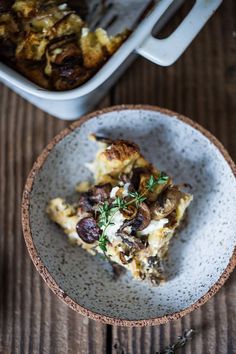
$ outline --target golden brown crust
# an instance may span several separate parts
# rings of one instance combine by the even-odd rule
[[[126,140],[116,140],[112,142],[112,145],[110,145],[109,149],[106,149],[103,154],[106,156],[107,160],[111,161],[112,160],[118,160],[123,161],[134,157],[139,157],[140,153],[139,147],[134,143]]]
[[[86,27],[84,22],[79,15],[70,9],[65,2],[63,5],[60,1],[55,0],[48,2],[41,0],[16,0],[13,6],[7,7],[2,14],[0,11],[0,37],[1,51],[0,55],[2,59],[6,64],[16,68],[28,78],[44,88],[61,91],[72,89],[81,85],[97,72],[100,68],[119,47],[128,36],[129,32],[125,30],[122,34],[115,36],[108,36],[106,32],[100,28],[91,33]]]

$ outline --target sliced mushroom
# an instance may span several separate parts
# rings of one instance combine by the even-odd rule
[[[141,175],[143,175],[144,173],[144,175],[149,173],[147,168],[139,167],[135,168],[134,167],[131,179],[131,184],[136,191],[140,190],[139,189],[141,179]]]
[[[137,214],[132,224],[132,229],[136,231],[141,231],[146,228],[149,224],[151,220],[151,215],[150,210],[146,203],[141,203],[138,210]]]
[[[121,210],[122,213],[126,220],[129,220],[134,219],[137,213],[137,208],[133,205],[129,204],[131,205],[128,205],[125,209]],[[128,224],[127,226],[129,226]]]
[[[58,54],[55,48],[54,53],[56,52],[57,54],[52,54],[56,57],[54,58],[52,55],[52,59],[51,61],[58,65],[63,65],[68,63],[72,63],[74,64],[79,63],[77,64],[82,64],[82,58],[81,53],[78,47],[75,43],[69,43],[64,47],[59,47],[58,50]]]
[[[92,211],[95,204],[102,202],[109,198],[111,189],[112,187],[110,183],[105,183],[107,184],[93,186],[88,192],[86,192],[81,195],[78,203],[78,207],[83,209],[85,211]]]
[[[121,173],[119,177],[119,180],[123,182],[124,184],[129,183],[130,183],[130,179],[128,175],[124,173]]]
[[[130,252],[133,253],[137,250],[140,250],[146,248],[148,244],[148,238],[145,236],[137,237],[127,234],[124,232],[119,232],[118,234],[121,238],[123,243],[127,246]]]
[[[89,190],[90,198],[93,202],[100,203],[98,202],[103,202],[109,198],[112,187],[110,183],[106,183],[106,184],[97,185],[93,187]]]
[[[93,210],[93,204],[90,198],[89,193],[85,192],[87,193],[83,193],[80,197],[78,204],[78,208],[84,210],[82,211],[87,211],[89,212]]]
[[[159,220],[168,215],[173,211],[175,210],[182,196],[182,192],[175,186],[172,186],[168,188],[168,189],[158,196],[158,198],[151,208],[151,215],[154,220]]]
[[[76,230],[80,238],[86,243],[91,244],[99,240],[100,234],[100,230],[97,225],[95,219],[92,217],[85,217],[77,223],[76,228]]]
[[[69,62],[68,62],[64,65],[61,66],[53,65],[52,71],[51,82],[52,86],[57,90],[68,90],[80,85],[84,83],[92,74],[93,73],[89,70],[88,70],[80,65],[75,64],[74,59]]]
[[[71,43],[76,41],[76,34],[72,33],[73,34],[65,35],[51,39],[48,45],[48,50],[50,54],[52,53],[55,49],[64,47],[65,46],[69,44],[67,43]]]
[[[136,209],[136,214],[135,218],[128,220],[125,221],[120,229],[120,231],[123,231],[126,227],[131,226],[132,229],[131,234],[133,236],[135,235],[137,231],[140,231],[146,228],[149,224],[151,220],[151,215],[150,210],[146,203],[141,203],[138,209]]]

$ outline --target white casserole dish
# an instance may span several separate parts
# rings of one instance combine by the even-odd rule
[[[36,85],[3,63],[0,63],[0,80],[13,90],[32,103],[43,110],[61,119],[70,120],[78,118],[81,115],[91,110],[105,94],[132,61],[137,53],[157,64],[164,66],[172,65],[180,56],[188,46],[211,16],[219,6],[223,0],[197,0],[191,10],[175,31],[169,37],[160,40],[155,38],[151,35],[154,26],[158,23],[160,27],[176,10],[185,0],[160,0],[151,11],[140,23],[130,36],[113,56],[109,60],[91,79],[81,86],[75,89],[63,92],[48,91]]]

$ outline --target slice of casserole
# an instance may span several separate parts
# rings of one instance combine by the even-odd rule
[[[85,1],[74,1],[64,2],[60,0],[17,0],[13,1],[1,0],[0,5],[0,59],[17,70],[31,80],[46,89],[60,91],[69,90],[78,87],[90,79],[108,60],[118,49],[127,38],[131,31],[125,30],[118,34],[110,37],[105,30],[101,28],[90,30],[84,19],[84,12],[88,11]]]
[[[50,218],[62,227],[68,238],[92,254],[103,253],[111,261],[117,263],[130,271],[134,278],[142,280],[146,279],[154,284],[158,284],[165,279],[165,274],[163,263],[167,256],[170,241],[184,216],[185,211],[192,199],[192,195],[181,191],[180,186],[174,185],[170,176],[156,168],[143,157],[138,146],[131,142],[123,140],[112,141],[108,139],[92,136],[99,142],[101,146],[93,163],[87,165],[94,174],[95,184],[90,186],[88,182],[81,182],[77,187],[77,192],[79,192],[78,201],[75,205],[71,205],[61,198],[57,198],[50,201],[47,208],[47,212]]]

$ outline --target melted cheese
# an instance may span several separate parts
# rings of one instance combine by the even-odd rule
[[[108,226],[106,230],[106,234],[110,242],[112,242],[117,239],[116,233],[122,225],[125,219],[121,212],[117,211],[112,219],[112,224]]]
[[[150,224],[143,230],[138,233],[141,235],[145,235],[150,234],[154,232],[158,231],[162,229],[164,225],[168,223],[168,219],[166,218],[164,218],[160,220],[151,220]]]
[[[120,189],[117,185],[116,187],[112,188],[111,192],[110,193],[110,198],[115,198],[116,196],[117,191]]]

